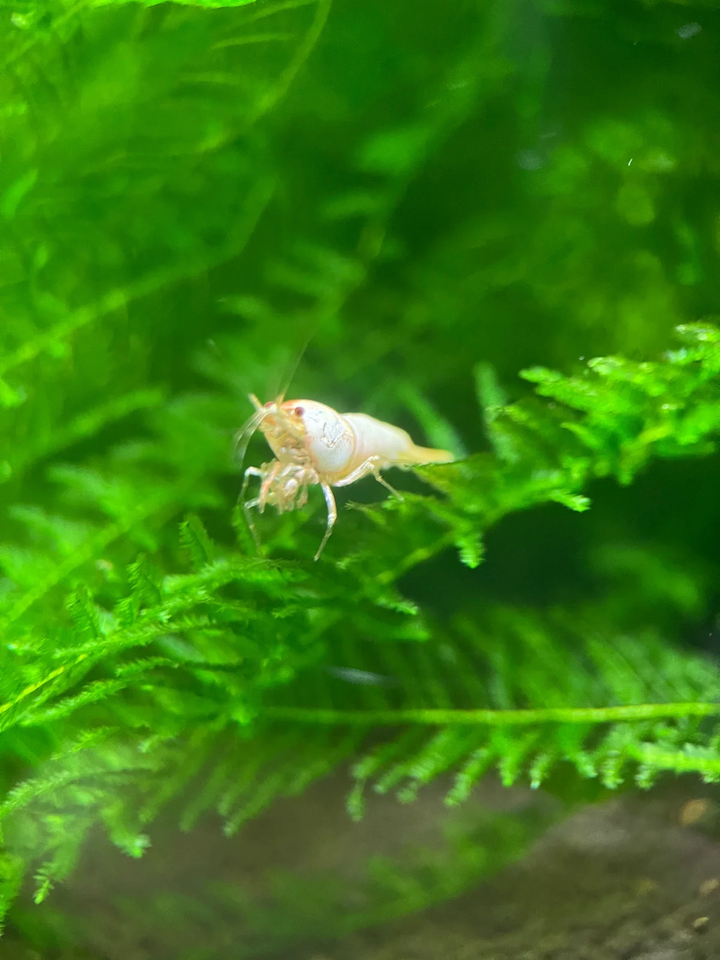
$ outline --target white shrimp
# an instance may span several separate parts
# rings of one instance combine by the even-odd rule
[[[259,468],[249,466],[245,472],[241,497],[247,522],[257,542],[257,537],[250,510],[259,506],[261,513],[267,504],[275,506],[279,512],[300,508],[307,503],[307,486],[320,485],[324,494],[328,511],[326,532],[314,559],[318,559],[330,536],[337,517],[337,509],[332,487],[346,486],[372,473],[376,479],[394,494],[400,496],[383,478],[380,471],[391,466],[406,467],[422,464],[451,462],[455,457],[448,451],[417,446],[406,431],[361,413],[340,414],[324,404],[309,400],[274,401],[262,405],[254,395],[249,395],[256,411],[237,436],[242,457],[252,435],[260,428],[277,458]],[[260,491],[258,497],[245,501],[244,496],[250,477],[260,477]]]

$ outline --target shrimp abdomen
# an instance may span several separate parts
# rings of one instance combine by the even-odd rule
[[[454,460],[454,456],[447,451],[417,446],[406,431],[362,413],[352,413],[343,415],[355,435],[356,443],[353,461],[354,467],[371,457],[377,457],[386,465],[396,464],[409,466],[425,463],[442,463]]]

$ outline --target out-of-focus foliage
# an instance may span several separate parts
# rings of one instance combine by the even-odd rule
[[[76,866],[87,833],[99,823],[131,857],[144,853],[154,818],[172,801],[184,830],[214,808],[230,833],[280,795],[291,795],[351,758],[357,781],[350,808],[358,816],[365,783],[409,801],[421,785],[453,770],[450,803],[463,800],[488,768],[572,796],[584,778],[614,787],[630,777],[647,786],[663,770],[718,778],[718,669],[691,641],[711,625],[717,602],[717,463],[713,455],[720,422],[720,333],[710,318],[718,303],[717,125],[711,122],[720,25],[718,8],[617,2],[541,6],[526,0],[458,4],[258,2],[217,9],[181,5],[20,3],[1,20],[0,232],[0,631],[0,915],[30,875],[39,901]],[[348,505],[320,562],[311,562],[323,527],[317,498],[299,515],[259,518],[266,551],[258,557],[235,503],[240,481],[231,457],[232,435],[249,411],[246,394],[276,395],[306,342],[290,392],[398,422],[461,458],[406,478],[404,499]],[[365,483],[348,492],[367,501],[375,492]],[[249,448],[253,463],[265,456],[260,437]],[[675,327],[681,344],[665,354]]]

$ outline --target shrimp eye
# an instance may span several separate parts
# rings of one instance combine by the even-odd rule
[[[295,415],[299,417],[303,416],[305,411],[303,407],[299,406],[294,409],[294,411]]]

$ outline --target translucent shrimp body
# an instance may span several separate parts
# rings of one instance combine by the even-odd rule
[[[443,463],[450,462],[455,458],[448,451],[417,446],[406,431],[362,413],[349,413],[342,417],[353,432],[356,444],[350,470],[355,469],[372,457],[379,458],[381,468],[392,466],[409,466],[430,463]]]
[[[245,446],[257,428],[264,434],[276,458],[260,468],[250,467],[245,471],[244,492],[250,477],[257,476],[261,481],[259,495],[243,504],[250,529],[255,533],[250,511],[254,506],[263,511],[267,504],[274,505],[280,513],[306,504],[308,486],[321,485],[328,510],[327,528],[315,558],[317,560],[331,534],[338,513],[331,487],[345,486],[370,474],[395,494],[379,472],[391,466],[406,467],[419,464],[451,462],[454,458],[450,452],[417,446],[406,431],[361,413],[340,414],[320,402],[303,399],[262,404],[251,394],[256,413],[241,432],[240,440]]]

